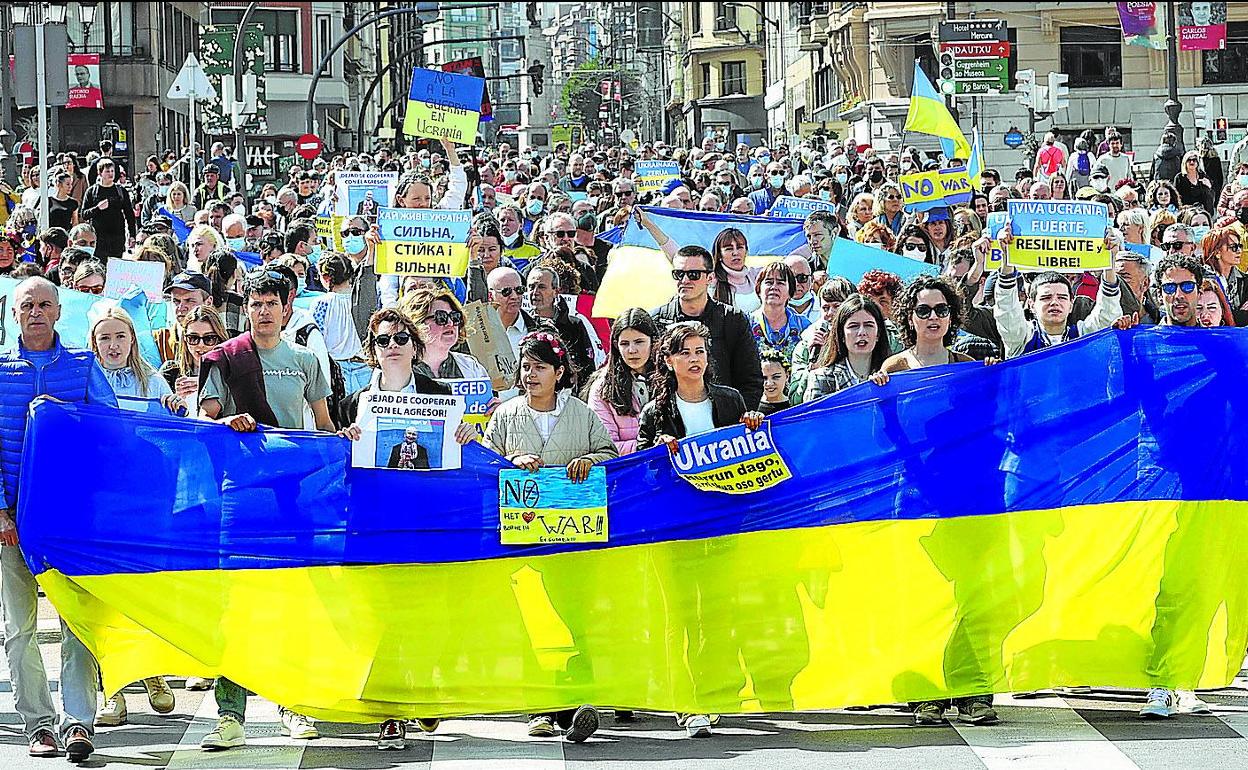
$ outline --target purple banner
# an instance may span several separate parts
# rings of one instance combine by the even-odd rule
[[[1117,2],[1118,11],[1124,36],[1127,37],[1140,35],[1149,36],[1157,32],[1155,23],[1156,2]]]

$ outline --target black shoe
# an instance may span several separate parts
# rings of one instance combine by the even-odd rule
[[[65,751],[67,759],[72,762],[79,763],[88,759],[93,752],[94,746],[88,733],[84,727],[76,726],[70,728],[66,735],[65,742]]]
[[[559,728],[565,732],[571,728],[575,711],[574,709],[557,711],[553,715],[553,721]]]
[[[584,742],[599,728],[599,716],[597,711],[592,705],[583,705],[576,710],[571,720],[571,727],[565,731],[565,738],[569,741],[576,743]]]

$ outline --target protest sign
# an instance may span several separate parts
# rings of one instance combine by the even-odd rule
[[[1006,212],[990,212],[987,216],[986,229],[989,239],[989,252],[985,267],[985,272],[991,272],[997,270],[1004,265],[1004,249],[1000,240],[1000,234],[1004,226],[1007,217]]]
[[[332,251],[343,252],[341,229],[346,217],[334,215],[316,217],[315,222],[318,233],[324,248],[332,244]]]
[[[464,306],[465,332],[470,352],[488,370],[494,389],[505,390],[515,386],[517,363],[508,337],[503,327],[496,308],[486,302],[469,302]]]
[[[404,135],[448,140],[455,143],[470,145],[474,143],[478,128],[481,104],[485,83],[484,79],[446,72],[442,72],[416,67],[413,72],[403,127]]]
[[[503,545],[518,545],[560,543],[599,543],[608,541],[608,515],[605,470],[602,466],[591,467],[586,481],[574,485],[567,477],[567,469],[562,467],[542,468],[535,472],[518,469],[503,469],[499,471],[499,516],[500,540]]]
[[[451,72],[469,75],[478,78],[485,79],[485,72],[482,57],[476,56],[464,59],[446,62],[441,65],[441,70],[445,72]],[[483,89],[482,100],[480,110],[480,120],[489,121],[493,119],[492,108],[487,85]]]
[[[389,206],[393,200],[399,172],[351,172],[337,171],[335,175],[335,185],[336,199],[334,214],[342,216],[366,216],[370,222],[376,222],[378,209],[383,206]]]
[[[680,170],[677,161],[649,160],[647,161],[636,161],[634,165],[634,173],[638,195],[662,190],[668,183],[680,177]]]
[[[490,379],[440,379],[439,381],[451,388],[452,394],[465,398],[465,407],[464,422],[484,427],[489,418],[486,412],[493,397],[493,387]]]
[[[162,302],[166,266],[158,262],[123,260],[119,258],[108,258],[105,284],[103,296],[112,299],[122,298],[130,288],[136,286],[142,290],[149,302]]]
[[[467,272],[469,255],[467,241],[471,220],[471,210],[411,209],[380,207],[377,222],[380,234],[375,267],[377,274],[391,274],[430,277],[462,278]]]
[[[901,175],[899,181],[902,192],[904,205],[907,211],[922,212],[937,208],[959,205],[969,202],[971,196],[972,188],[968,174],[964,166],[918,173]]]
[[[829,276],[843,276],[856,285],[866,272],[877,269],[896,274],[904,281],[909,281],[921,274],[937,274],[939,270],[938,266],[901,256],[876,247],[864,245],[848,239],[838,238],[834,243],[827,271]]]
[[[678,475],[700,490],[737,494],[751,493],[772,487],[792,477],[786,464],[773,443],[770,423],[765,422],[758,430],[751,431],[743,425],[730,426],[680,440],[678,451],[671,455],[671,462]]]
[[[456,469],[461,467],[461,448],[455,439],[455,432],[464,415],[463,397],[395,392],[369,392],[360,395],[358,423],[362,433],[361,439],[352,443],[352,466],[360,468],[384,468],[404,470],[427,470]]]
[[[811,212],[820,210],[836,212],[836,204],[829,201],[783,195],[776,198],[773,204],[766,212],[766,216],[774,218],[805,219]]]
[[[1023,270],[1049,270],[1074,273],[1108,268],[1111,264],[1110,255],[1104,244],[1104,233],[1109,225],[1108,208],[1104,203],[1057,200],[1013,200],[1008,202],[1007,209],[1013,238],[1008,250],[1008,260],[1010,264]]]

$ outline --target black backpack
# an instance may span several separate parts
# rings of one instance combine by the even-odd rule
[[[330,368],[329,377],[331,392],[327,399],[327,405],[329,413],[332,417],[336,418],[339,412],[340,406],[347,396],[346,389],[346,381],[341,368],[337,361],[331,355],[328,359]],[[312,330],[317,327],[313,324],[308,324],[298,330],[295,335],[296,344],[306,347]],[[338,425],[340,429],[346,426]]]

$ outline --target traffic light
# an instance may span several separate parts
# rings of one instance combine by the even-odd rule
[[[1212,115],[1211,110],[1211,105],[1212,95],[1206,94],[1196,96],[1194,100],[1194,124],[1197,129],[1210,130],[1213,126],[1211,119]]]
[[[540,62],[534,62],[528,69],[528,74],[531,80],[534,95],[542,95],[544,88],[544,75],[545,65]]]
[[[956,92],[955,69],[955,58],[952,52],[945,51],[940,53],[939,58],[939,63],[937,85],[940,92],[945,95],[951,95]]]
[[[1069,106],[1069,74],[1057,72],[1051,72],[1048,76],[1048,88],[1049,112],[1054,113]]]
[[[1033,94],[1035,87],[1035,71],[1030,69],[1025,70],[1020,70],[1015,73],[1015,98],[1018,103],[1030,109],[1034,108]]]
[[[1217,117],[1214,122],[1214,141],[1217,143],[1225,143],[1228,139],[1229,123],[1228,118],[1224,117]]]

